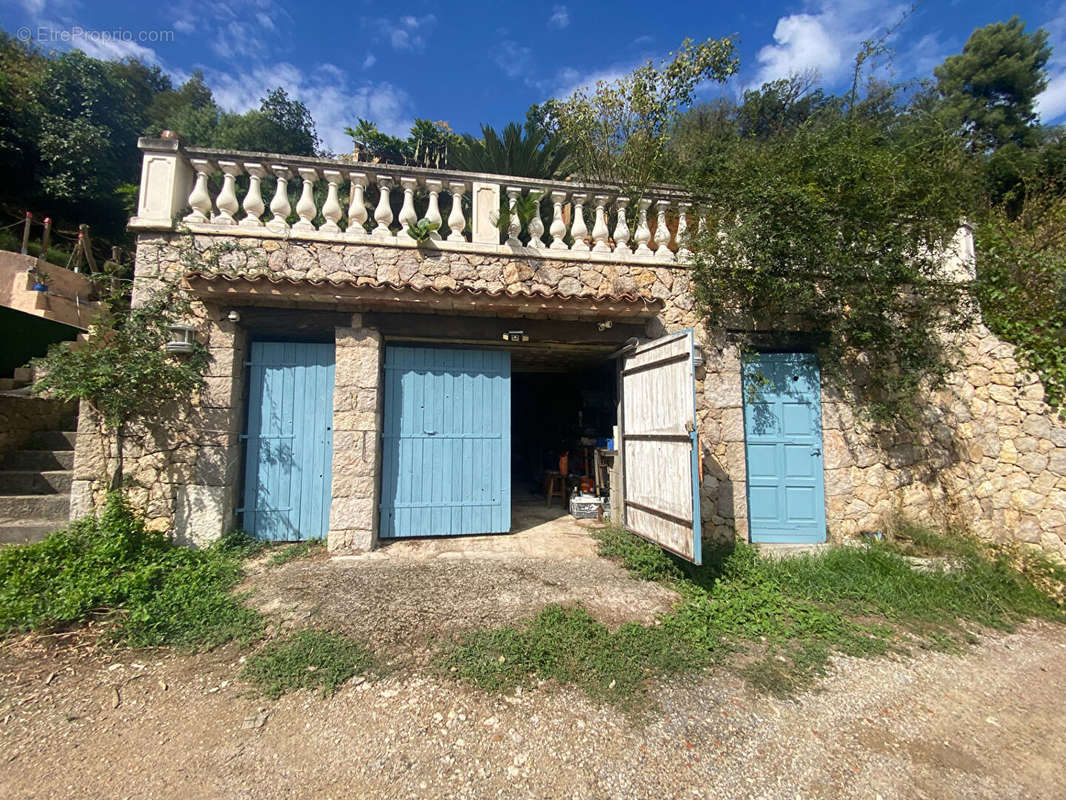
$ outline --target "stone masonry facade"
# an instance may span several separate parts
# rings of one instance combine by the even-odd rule
[[[823,426],[827,519],[831,539],[882,528],[889,516],[900,513],[937,524],[963,525],[988,538],[1028,542],[1060,557],[1066,554],[1066,424],[1045,404],[1040,380],[1020,368],[1012,348],[978,324],[962,342],[962,366],[943,390],[928,398],[920,440],[874,435],[830,386],[823,386]],[[459,253],[371,243],[348,244],[153,232],[137,237],[135,301],[163,283],[180,283],[189,262],[189,247],[195,247],[206,271],[302,279],[398,284],[417,287],[554,292],[563,295],[628,294],[663,300],[663,310],[646,324],[648,337],[693,326],[705,353],[705,365],[697,370],[697,412],[704,467],[702,497],[704,539],[747,538],[746,472],[739,345],[722,330],[699,319],[691,293],[690,272],[684,266],[551,259],[551,250],[538,256]],[[213,359],[202,395],[176,404],[171,418],[131,436],[126,448],[126,472],[136,483],[131,496],[158,529],[173,529],[179,540],[197,544],[215,539],[235,524],[240,480],[243,374],[247,333],[225,318],[225,308],[196,302],[194,322]],[[333,483],[329,546],[333,552],[361,551],[375,545],[383,396],[379,386],[383,346],[380,333],[364,326],[359,308],[352,307],[350,324],[336,328]],[[103,442],[90,414],[81,414],[72,513],[84,513],[100,498],[107,459],[113,457],[115,445]]]

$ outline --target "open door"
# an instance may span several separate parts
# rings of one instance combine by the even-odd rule
[[[639,345],[623,358],[621,386],[622,390],[621,441],[624,524],[631,531],[696,564],[701,564],[701,527],[699,489],[699,454],[695,407],[695,344],[693,331],[689,329]]]

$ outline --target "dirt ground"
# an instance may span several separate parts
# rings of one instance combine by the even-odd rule
[[[667,589],[633,580],[617,567],[595,557],[585,532],[548,519],[546,529],[506,547],[497,542],[406,542],[368,558],[304,560],[257,572],[248,581],[252,602],[290,625],[325,624],[362,636],[388,652],[397,666],[383,677],[348,684],[328,700],[304,691],[271,701],[255,698],[238,679],[242,652],[235,645],[193,656],[161,651],[108,651],[84,635],[23,638],[0,645],[0,798],[560,798],[1066,798],[1066,626],[1032,623],[1011,634],[989,636],[965,655],[922,652],[904,659],[838,659],[818,690],[786,701],[758,693],[730,672],[716,670],[659,686],[650,711],[637,718],[591,703],[578,691],[547,686],[493,696],[436,676],[421,664],[434,638],[479,625],[509,622],[554,601],[581,602],[605,622],[651,618],[673,601]],[[540,535],[552,537],[556,555],[538,558],[523,553]]]

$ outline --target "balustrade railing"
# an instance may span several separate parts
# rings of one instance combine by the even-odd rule
[[[692,219],[693,202],[681,192],[666,189],[632,201],[612,187],[494,175],[185,147],[171,139],[142,139],[139,143],[144,155],[138,212],[129,227],[141,230],[187,228],[193,232],[411,246],[422,244],[439,249],[549,256],[562,259],[686,264],[691,260],[690,231],[704,222]],[[434,230],[420,243],[408,232],[424,220]],[[533,205],[533,213],[516,213]]]

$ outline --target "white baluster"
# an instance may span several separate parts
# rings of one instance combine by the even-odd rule
[[[314,201],[313,192],[313,184],[318,178],[317,170],[313,168],[301,167],[297,170],[303,182],[301,194],[295,210],[300,219],[291,227],[295,231],[309,232],[315,230],[313,220],[317,213],[317,208]]]
[[[379,191],[379,199],[374,214],[374,218],[377,224],[372,233],[375,237],[392,239],[394,236],[389,227],[393,220],[393,214],[389,200],[389,191],[392,178],[386,175],[377,175],[376,180]]]
[[[630,231],[626,219],[626,209],[629,201],[628,197],[620,197],[616,198],[615,204],[617,216],[613,238],[615,242],[614,252],[616,256],[623,259],[632,254],[628,244],[630,236]]]
[[[266,223],[267,228],[274,231],[285,232],[288,228],[287,218],[291,211],[291,207],[288,197],[287,184],[290,174],[289,168],[282,165],[272,165],[271,169],[277,179],[276,189],[270,204],[270,210],[273,215],[272,219]]]
[[[446,240],[456,242],[466,242],[463,232],[466,222],[462,208],[462,198],[466,188],[466,184],[462,182],[453,182],[449,183],[451,198],[451,206],[448,218],[448,224],[450,232]]]
[[[417,223],[417,216],[414,205],[414,193],[417,186],[417,178],[401,178],[400,182],[404,192],[403,200],[400,212],[398,218],[401,228],[398,234],[398,238],[414,241],[407,232],[407,228]]]
[[[592,233],[592,237],[595,244],[592,249],[594,252],[607,253],[611,252],[611,249],[607,242],[609,231],[606,219],[605,206],[609,197],[602,195],[594,196],[595,212],[595,219]]]
[[[583,208],[587,198],[587,194],[574,194],[571,196],[572,202],[572,211],[573,217],[570,230],[570,234],[573,241],[571,248],[572,251],[585,252],[589,250],[589,245],[584,241],[588,234],[588,230],[584,218]]]
[[[243,167],[249,176],[249,188],[242,205],[246,215],[240,222],[239,226],[247,228],[261,228],[263,224],[261,218],[265,210],[265,206],[261,192],[261,180],[267,173],[260,163],[246,162]]]
[[[368,181],[367,174],[359,172],[350,172],[351,188],[347,227],[345,232],[346,238],[359,240],[366,237],[365,224],[368,218],[368,214],[365,202],[364,194]]]
[[[335,170],[323,170],[323,176],[328,183],[327,195],[322,208],[322,214],[326,221],[319,227],[322,232],[340,233],[339,221],[342,217],[342,208],[339,201],[339,184],[342,179],[342,172]]]
[[[505,244],[510,247],[516,248],[523,246],[519,238],[521,231],[521,222],[517,214],[516,209],[517,200],[521,193],[521,187],[508,186],[505,190],[508,198],[508,205],[510,212],[507,230],[508,235]]]
[[[540,215],[540,201],[543,197],[545,193],[543,189],[538,187],[530,190],[530,197],[536,198],[535,208],[535,212],[528,225],[529,241],[527,246],[533,249],[545,249],[546,245],[543,240],[544,225]]]
[[[559,249],[564,250],[568,249],[564,241],[566,233],[566,227],[563,219],[562,210],[562,206],[567,196],[566,191],[552,191],[551,196],[553,204],[553,219],[549,231],[553,239],[550,245],[550,249]]]
[[[638,202],[638,224],[635,232],[634,239],[637,244],[635,255],[640,256],[651,256],[655,253],[649,248],[648,243],[651,239],[651,233],[648,223],[648,209],[651,204],[651,200],[646,198],[641,198]]]
[[[680,202],[676,238],[678,248],[676,255],[678,262],[685,263],[690,263],[693,258],[693,253],[689,246],[691,242],[691,236],[688,230],[688,214],[692,204],[688,202]]]
[[[669,244],[671,240],[671,233],[668,227],[666,216],[667,211],[671,204],[669,200],[660,200],[656,202],[657,218],[657,225],[654,238],[657,244],[657,248],[655,254],[656,259],[665,262],[674,262],[674,254],[669,248]]]
[[[427,179],[424,183],[429,196],[427,210],[424,219],[437,227],[428,235],[430,239],[436,241],[440,241],[442,237],[439,232],[442,222],[442,218],[439,207],[439,195],[443,187],[443,183],[441,180]]]
[[[218,165],[223,173],[223,185],[216,199],[216,206],[219,213],[211,220],[216,225],[235,225],[236,221],[234,215],[239,209],[235,188],[235,182],[236,176],[242,173],[241,167],[238,163],[230,161],[219,161]]]
[[[212,204],[207,185],[208,177],[213,168],[211,161],[204,159],[190,159],[190,163],[196,172],[196,177],[194,186],[188,198],[188,203],[192,210],[189,214],[185,216],[183,221],[191,223],[208,223],[210,219]]]

